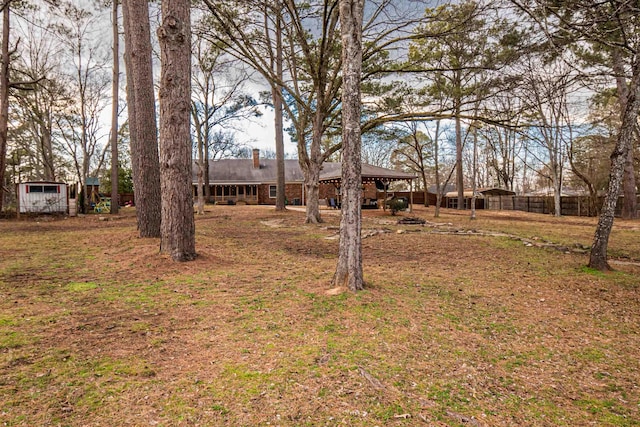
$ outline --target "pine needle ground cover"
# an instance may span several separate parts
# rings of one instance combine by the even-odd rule
[[[188,263],[175,263],[158,253],[159,241],[138,238],[133,210],[102,222],[97,215],[66,219],[38,218],[0,221],[0,426],[513,426],[640,426],[640,222],[617,220],[609,245],[615,272],[605,274],[585,269],[596,220],[592,218],[560,218],[515,212],[479,211],[477,221],[468,220],[468,212],[447,211],[434,220],[432,207],[392,216],[381,211],[364,211],[363,236],[366,289],[358,294],[328,288],[336,263],[339,216],[326,210],[323,225],[305,225],[302,211],[274,212],[272,208],[251,206],[208,206],[206,215],[196,217],[198,259]],[[398,225],[397,220],[405,215],[425,219],[425,225]]]

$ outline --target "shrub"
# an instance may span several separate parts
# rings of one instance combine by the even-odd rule
[[[404,199],[400,198],[396,198],[391,200],[387,202],[387,205],[391,211],[392,215],[394,215],[399,211],[406,210],[408,206],[408,204]]]

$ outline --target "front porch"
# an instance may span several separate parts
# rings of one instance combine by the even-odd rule
[[[254,185],[210,185],[210,193],[211,195],[208,202],[212,202],[224,204],[241,202],[245,202],[249,204],[258,204],[259,200],[258,195],[258,184]],[[194,188],[194,197],[197,197],[197,195]]]

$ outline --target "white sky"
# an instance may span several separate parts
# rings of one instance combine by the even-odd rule
[[[263,116],[255,118],[243,125],[243,129],[237,132],[236,135],[238,141],[245,144],[250,147],[275,152],[275,137],[274,114],[272,108],[262,108]],[[297,149],[296,144],[291,141],[289,135],[286,131],[284,132],[285,152],[289,157],[293,156],[297,157]]]

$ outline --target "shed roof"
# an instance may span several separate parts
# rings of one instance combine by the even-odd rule
[[[40,185],[49,184],[55,184],[66,185],[66,183],[58,181],[52,181],[45,180],[41,181],[26,181],[19,184],[25,184],[25,185],[29,184],[31,185],[36,184]]]
[[[515,192],[510,190],[499,188],[481,188],[483,189],[478,189],[478,193],[479,192],[486,196],[511,196],[516,194]]]

